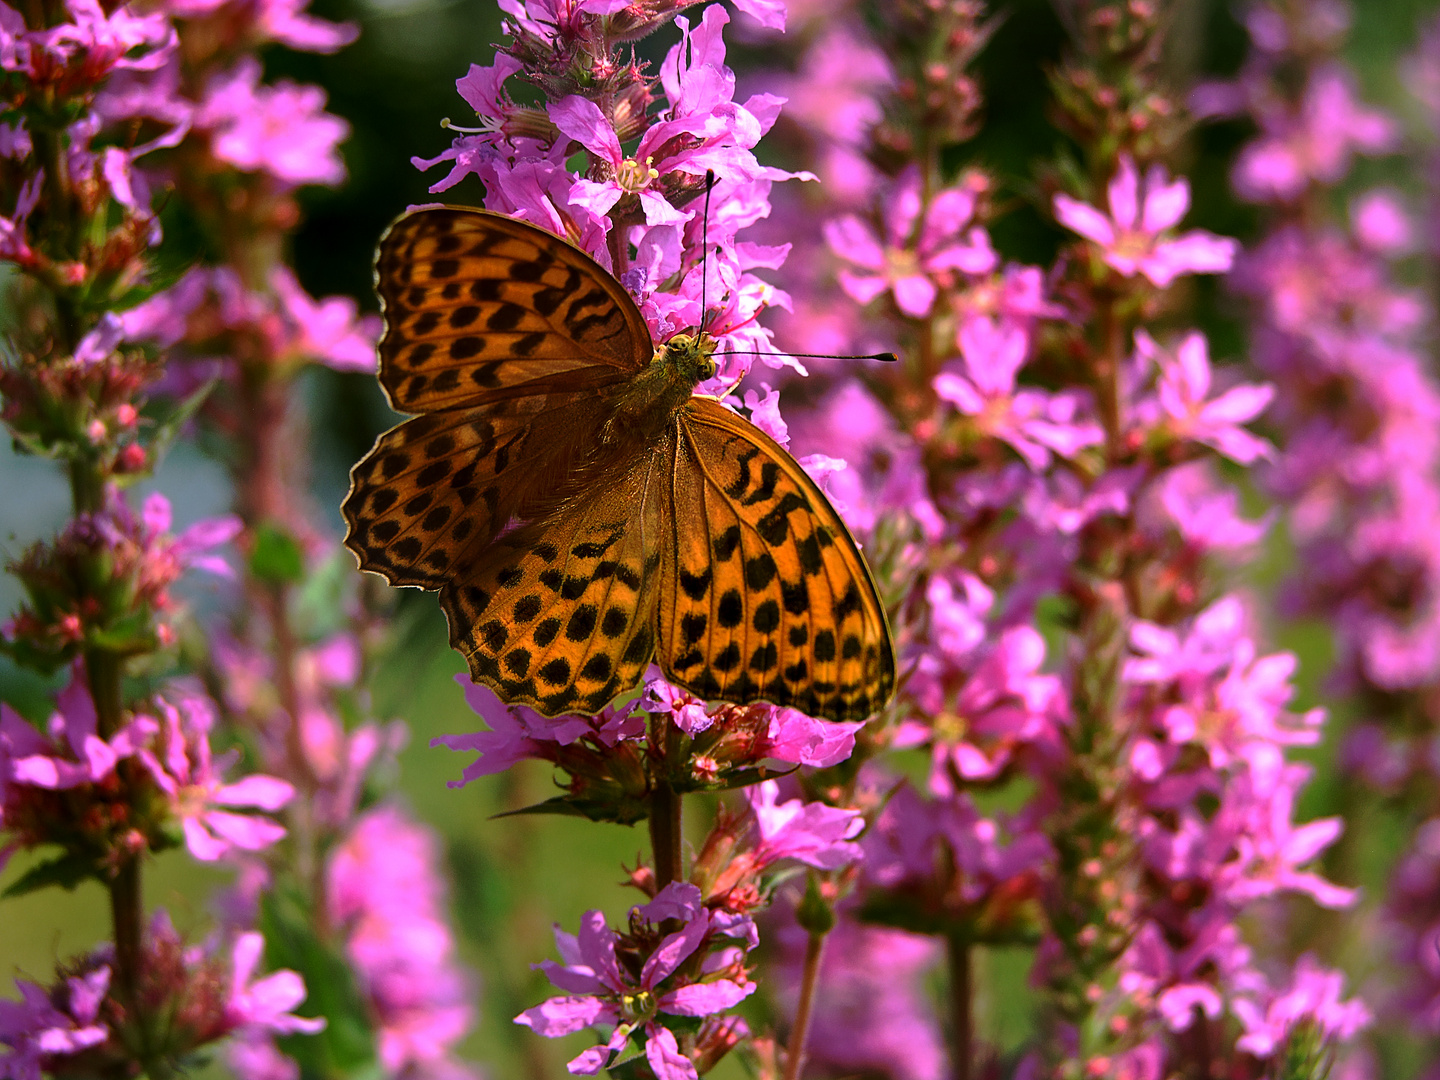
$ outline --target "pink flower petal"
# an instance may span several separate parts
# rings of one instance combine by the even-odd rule
[[[1062,193],[1054,195],[1053,206],[1056,218],[1061,224],[1102,247],[1108,247],[1115,242],[1114,228],[1110,220],[1094,208]]]

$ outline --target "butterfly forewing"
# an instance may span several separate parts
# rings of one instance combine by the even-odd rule
[[[643,319],[618,282],[586,254],[531,225],[494,214],[456,208],[428,208],[399,218],[382,240],[376,262],[377,288],[384,306],[385,330],[380,343],[381,381],[397,411],[414,413],[474,404],[513,395],[516,385],[540,381],[536,389],[553,389],[562,376],[571,392],[614,382],[648,364],[654,352]]]
[[[695,398],[677,414],[678,433],[662,505],[674,508],[661,569],[657,659],[669,678],[700,696],[738,702],[764,700],[830,719],[864,719],[890,699],[895,675],[888,625],[864,561],[843,523],[813,481],[779,445],[742,418],[710,399]]]
[[[402,216],[383,237],[377,257],[377,285],[385,310],[385,332],[380,341],[380,378],[397,410],[426,414],[386,433],[352,473],[352,489],[341,509],[350,525],[347,541],[364,569],[383,574],[392,584],[437,589],[453,578],[454,566],[491,541],[521,504],[544,505],[539,491],[557,465],[557,429],[573,443],[589,436],[595,396],[627,380],[654,355],[643,319],[613,277],[581,251],[527,224],[480,211],[432,207]]]
[[[504,701],[528,705],[552,716],[570,712],[596,712],[619,693],[637,684],[654,651],[654,612],[660,585],[661,508],[646,496],[652,460],[636,461],[612,486],[581,503],[501,537],[474,568],[441,592],[441,603],[449,619],[452,645],[466,655],[474,678],[491,686]]]

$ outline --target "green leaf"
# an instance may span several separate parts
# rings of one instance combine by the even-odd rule
[[[151,471],[157,468],[171,445],[221,380],[217,378],[209,380],[175,405],[158,423],[150,441],[151,451]]]
[[[799,765],[785,769],[763,768],[746,768],[728,771],[713,781],[702,781],[691,778],[671,780],[672,785],[678,793],[707,792],[714,792],[744,788],[769,780],[782,778],[797,770]]]
[[[70,891],[82,882],[91,879],[100,880],[99,875],[95,873],[93,860],[73,853],[67,853],[36,865],[0,893],[5,898],[18,897],[52,885],[58,885]]]
[[[607,1069],[608,1075],[616,1080],[654,1080],[654,1071],[650,1068],[647,1058],[643,1054],[634,1056]]]
[[[524,808],[492,815],[497,818],[521,815],[554,815],[580,817],[596,822],[604,822],[633,825],[648,818],[649,804],[641,799],[602,800],[562,795]]]
[[[266,522],[256,529],[254,546],[249,559],[249,571],[259,580],[279,584],[291,584],[300,582],[304,576],[304,561],[302,549],[296,539],[276,524]]]

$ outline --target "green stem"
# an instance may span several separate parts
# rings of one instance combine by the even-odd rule
[[[131,858],[124,862],[109,885],[110,899],[115,947],[115,967],[114,976],[119,998],[132,1013],[138,1006],[139,975],[142,959],[143,904],[140,865],[137,858]],[[145,1018],[134,1014],[132,1022],[138,1031],[144,1028]]]
[[[73,510],[76,515],[97,512],[104,508],[105,496],[105,480],[90,458],[77,457],[70,460],[69,475]]]
[[[952,1027],[952,1080],[971,1080],[973,1058],[973,955],[971,942],[965,934],[953,932],[947,936],[947,958],[950,981],[949,991]]]
[[[657,890],[683,878],[682,825],[682,796],[673,789],[667,780],[660,780],[651,796],[649,822]]]
[[[787,1047],[784,1080],[798,1080],[802,1073],[815,995],[818,984],[821,963],[826,934],[811,932],[808,937],[799,996],[795,1018]]]
[[[651,729],[651,746],[658,751],[659,762],[655,769],[654,787],[650,799],[649,823],[657,891],[670,883],[684,879],[682,797],[670,783],[670,774],[681,757],[685,734],[666,713],[655,713],[653,722],[656,726]]]

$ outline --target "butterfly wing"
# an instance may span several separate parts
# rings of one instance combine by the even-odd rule
[[[574,468],[592,443],[606,390],[628,380],[652,359],[653,347],[639,310],[614,278],[587,255],[535,226],[488,212],[459,208],[427,208],[404,215],[381,239],[375,272],[386,321],[379,347],[381,381],[395,409],[423,414],[385,433],[352,472],[352,487],[341,508],[349,526],[346,541],[364,569],[381,574],[393,584],[438,589],[519,512],[545,513],[547,491]]]
[[[558,388],[574,394],[616,382],[646,366],[654,352],[643,316],[618,281],[584,252],[534,225],[485,211],[454,206],[415,210],[399,218],[381,239],[376,260],[376,287],[383,306],[385,329],[379,344],[380,379],[396,411],[414,413],[468,406]]]
[[[440,600],[449,622],[451,644],[466,656],[474,680],[489,685],[507,703],[524,704],[551,716],[572,712],[596,712],[618,694],[637,684],[654,651],[654,612],[661,585],[657,571],[664,513],[658,501],[662,485],[654,478],[662,453],[655,453],[621,471],[613,485],[591,491],[589,498],[567,504],[549,516],[505,535],[488,548],[478,562],[441,591]]]
[[[657,629],[657,660],[671,680],[702,697],[738,702],[764,700],[835,720],[863,720],[890,700],[895,684],[895,656],[886,616],[868,569],[851,535],[820,489],[788,453],[752,424],[712,399],[695,397],[677,413],[677,431],[663,504],[674,509],[662,551]]]
[[[891,698],[896,668],[888,625],[867,569],[849,533],[823,494],[791,457],[758,429],[711,399],[694,398],[678,412],[663,439],[624,468],[615,469],[616,480],[499,539],[440,593],[454,646],[466,655],[474,679],[489,685],[507,702],[528,705],[548,715],[596,711],[616,695],[636,685],[653,654],[670,679],[703,697],[742,703],[764,700],[832,719],[864,719]]]

